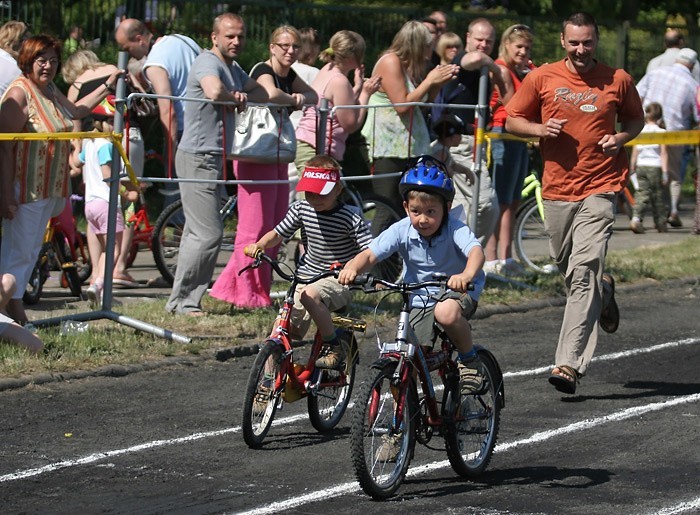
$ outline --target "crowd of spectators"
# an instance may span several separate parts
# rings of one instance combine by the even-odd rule
[[[209,294],[243,309],[270,306],[271,271],[265,265],[240,277],[237,272],[250,262],[243,249],[270,231],[282,220],[295,196],[288,183],[301,174],[310,158],[323,153],[343,162],[347,137],[356,133],[366,144],[366,162],[372,174],[371,188],[398,212],[404,212],[402,198],[397,195],[400,173],[411,167],[419,156],[442,153],[455,188],[454,214],[470,224],[485,250],[489,273],[520,274],[511,254],[511,232],[524,177],[529,168],[526,143],[500,137],[511,128],[519,135],[544,137],[523,121],[532,114],[519,103],[511,111],[509,104],[536,65],[532,60],[533,31],[523,24],[512,25],[503,32],[497,59],[492,58],[497,32],[485,17],[472,20],[461,39],[458,28],[450,32],[446,14],[437,10],[422,19],[405,22],[366,76],[364,37],[347,29],[323,36],[312,28],[277,27],[270,36],[267,56],[251,70],[243,70],[236,61],[245,48],[246,36],[244,18],[227,13],[214,20],[210,49],[203,51],[193,39],[182,34],[156,36],[142,20],[122,19],[115,31],[116,44],[130,55],[130,91],[156,92],[159,119],[163,129],[167,177],[185,179],[223,179],[228,142],[225,129],[249,101],[284,105],[295,116],[297,151],[295,164],[233,161],[238,193],[238,225],[233,255]],[[78,130],[97,105],[113,92],[118,78],[127,72],[102,61],[86,46],[80,27],[73,27],[64,44],[50,35],[31,36],[24,22],[11,21],[0,27],[0,132],[66,132]],[[0,273],[16,277],[4,310],[21,325],[28,322],[21,299],[49,218],[66,209],[70,190],[69,153],[81,142],[49,139],[42,141],[0,141],[3,232]],[[179,185],[187,220],[172,294],[167,305],[168,312],[198,316],[204,314],[200,301],[210,286],[223,231],[217,213],[222,185],[189,182]],[[666,32],[664,53],[650,61],[646,76],[636,85],[643,102],[662,105],[667,130],[697,128],[699,103],[697,52],[686,47],[679,31]],[[490,155],[475,163],[475,108],[449,106],[440,112],[404,103],[441,101],[447,104],[478,105],[481,72],[488,69],[488,96],[491,100],[485,126],[495,134]],[[681,226],[678,214],[680,187],[693,150],[692,146],[669,146],[667,220],[671,227]],[[131,164],[143,172],[144,147],[136,116],[127,135]],[[321,149],[317,136],[320,105],[356,107],[335,109],[328,119]],[[562,357],[554,382],[577,380],[575,363]],[[127,286],[134,282],[121,261],[112,273]],[[61,66],[69,90],[64,95],[53,82]],[[568,259],[556,255],[561,272],[566,276]],[[576,57],[562,34],[562,44],[572,62]],[[165,98],[171,96],[197,99],[193,103]],[[230,102],[225,109],[203,101]],[[382,227],[383,213],[379,212],[374,223]],[[602,266],[593,277],[600,283]],[[700,233],[699,217],[693,231]],[[506,123],[509,114],[516,120]]]

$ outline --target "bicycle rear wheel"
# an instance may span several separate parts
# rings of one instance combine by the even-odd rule
[[[349,331],[348,338],[348,344],[345,349],[346,361],[345,369],[341,371],[329,369],[318,370],[321,375],[320,383],[321,387],[316,391],[309,392],[307,400],[310,422],[315,429],[320,432],[326,432],[335,428],[342,418],[349,403],[354,383],[357,363],[358,349],[357,343],[353,334]]]
[[[75,259],[79,279],[81,284],[88,280],[92,273],[92,263],[90,259],[89,251],[87,243],[87,234],[80,232],[76,232],[75,250],[76,254]]]
[[[54,246],[57,258],[61,266],[61,273],[65,279],[68,287],[72,294],[77,297],[81,297],[81,286],[82,282],[79,276],[78,264],[74,257],[69,244],[65,236],[61,233],[56,232],[54,235]]]
[[[181,199],[177,199],[170,204],[163,210],[155,223],[152,238],[152,251],[155,263],[162,276],[168,284],[172,285],[179,252],[179,247],[184,227],[185,218]]]
[[[245,443],[252,448],[259,448],[271,427],[279,402],[284,381],[283,363],[285,359],[283,346],[275,341],[266,341],[261,347],[252,367],[248,380],[244,397],[242,420],[242,431]],[[276,389],[276,385],[283,385]]]
[[[28,283],[23,296],[23,302],[29,305],[34,305],[38,303],[40,299],[43,290],[43,286],[49,275],[48,264],[48,257],[51,247],[51,243],[44,243],[41,248],[39,255],[30,275]]]
[[[375,195],[365,195],[362,200],[362,204],[363,215],[369,226],[373,237],[375,237],[391,225],[405,216],[404,213],[398,213],[385,198]],[[402,271],[403,264],[401,256],[396,252],[393,255],[376,265],[372,272],[372,274],[382,279],[394,282],[399,279]]]
[[[445,436],[446,451],[453,470],[461,476],[473,478],[482,474],[490,462],[497,439],[500,420],[501,398],[499,397],[501,376],[491,358],[480,354],[486,373],[485,378],[488,382],[488,390],[482,395],[460,395],[458,378],[454,377],[446,382],[443,398],[443,416],[455,421],[447,425]]]
[[[185,217],[181,199],[178,199],[164,209],[154,225],[151,247],[155,263],[159,271],[168,284],[173,285],[179,252],[179,248],[185,224]],[[237,228],[237,209],[235,197],[228,197],[223,205],[221,211],[224,227],[223,237],[220,250],[232,252]]]
[[[539,273],[556,273],[556,267],[548,257],[549,239],[545,230],[544,221],[539,211],[537,202],[534,198],[527,201],[520,210],[515,222],[513,244],[516,253],[521,263]]]
[[[415,417],[418,413],[414,384],[407,384],[402,394],[398,388],[391,386],[392,378],[397,363],[390,363],[381,369],[371,368],[372,376],[361,385],[357,398],[357,405],[352,413],[351,434],[351,455],[356,476],[364,492],[376,499],[386,499],[395,493],[404,480],[415,447]],[[398,424],[395,424],[397,406],[403,406],[403,413]]]

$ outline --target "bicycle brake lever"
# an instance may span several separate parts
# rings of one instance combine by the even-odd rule
[[[239,276],[243,274],[246,271],[254,267],[253,266],[251,263],[251,265],[247,265],[238,272],[238,274]]]
[[[262,257],[263,251],[261,250],[257,252],[253,262],[248,265],[247,265],[241,269],[238,273],[239,276],[246,271],[250,269],[257,268],[259,267],[262,261]]]

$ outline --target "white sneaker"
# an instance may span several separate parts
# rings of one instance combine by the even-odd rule
[[[558,267],[554,264],[547,264],[542,267],[545,274],[555,274],[559,272],[559,271]]]
[[[490,261],[486,261],[483,266],[483,269],[484,273],[489,274],[498,273],[498,269],[499,261],[497,260],[494,260]]]
[[[88,287],[87,291],[87,295],[88,301],[92,307],[98,307],[101,301],[102,291],[102,287],[96,283],[94,283]]]
[[[499,262],[497,266],[497,272],[505,276],[522,276],[526,274],[525,269],[518,262],[511,258],[507,258],[504,262]]]

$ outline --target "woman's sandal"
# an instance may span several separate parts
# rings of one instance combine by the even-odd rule
[[[570,366],[560,365],[553,368],[548,382],[553,385],[555,389],[563,393],[570,394],[575,394],[577,384],[580,374]]]

